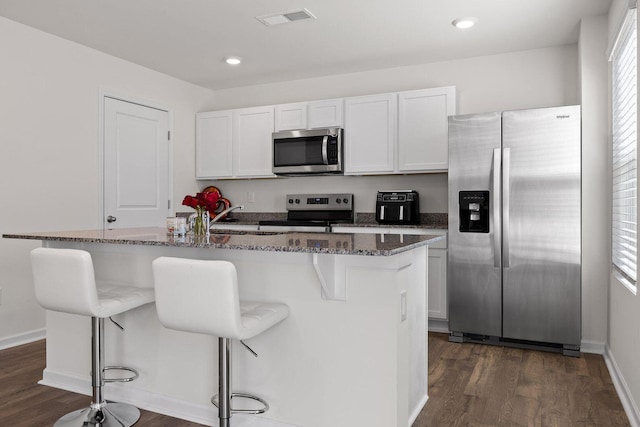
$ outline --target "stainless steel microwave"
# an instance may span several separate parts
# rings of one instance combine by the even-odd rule
[[[273,133],[273,173],[279,175],[335,174],[343,174],[343,128],[323,128],[322,129],[282,131]]]

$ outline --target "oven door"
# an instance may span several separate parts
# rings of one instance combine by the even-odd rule
[[[273,174],[283,175],[317,173],[342,173],[342,129],[336,128],[323,129],[288,131],[273,133]]]

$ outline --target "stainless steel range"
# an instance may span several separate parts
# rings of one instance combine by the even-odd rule
[[[286,195],[287,220],[264,220],[259,222],[259,229],[267,231],[329,232],[331,225],[336,223],[347,224],[354,222],[353,194],[347,193],[323,193],[321,194],[290,194]]]

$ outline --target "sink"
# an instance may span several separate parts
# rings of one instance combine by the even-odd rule
[[[211,229],[210,234],[234,235],[254,235],[263,236],[278,235],[283,234],[286,232],[265,231],[243,230],[221,229]]]

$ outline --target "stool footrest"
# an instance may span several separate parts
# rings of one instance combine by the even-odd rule
[[[133,375],[129,377],[115,378],[104,378],[104,383],[117,382],[131,382],[139,377],[138,371],[132,368],[121,366],[106,366],[103,370],[103,374],[105,371],[112,370],[127,371],[132,373]]]
[[[269,404],[264,400],[256,396],[244,393],[231,393],[230,397],[232,398],[236,397],[254,400],[262,404],[264,408],[254,409],[237,409],[231,408],[229,412],[234,413],[257,414],[265,413],[269,408]],[[217,408],[219,407],[218,400],[218,395],[216,395],[211,398],[211,403]]]

